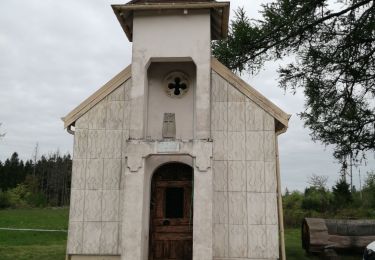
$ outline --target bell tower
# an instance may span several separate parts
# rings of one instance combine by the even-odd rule
[[[130,125],[130,139],[137,140],[159,140],[169,138],[180,140],[206,140],[210,138],[210,83],[211,61],[211,40],[220,39],[226,36],[228,28],[229,3],[206,0],[191,0],[187,1],[177,0],[135,0],[123,5],[112,5],[113,9],[129,41],[133,42],[132,51],[132,79]]]
[[[213,196],[212,188],[213,184],[212,166],[211,112],[211,41],[225,37],[228,30],[229,2],[219,2],[207,0],[135,0],[123,5],[112,5],[113,9],[129,41],[133,43],[132,52],[130,102],[128,108],[130,112],[129,137],[123,145],[124,167],[123,209],[122,218],[121,260],[170,259],[183,252],[184,256],[176,259],[185,259],[204,260],[213,259],[213,219],[212,214]],[[184,196],[184,207],[189,204],[191,209],[180,216],[179,221],[169,220],[160,227],[166,230],[176,228],[170,235],[159,237],[156,230],[160,228],[149,224],[158,222],[162,218],[151,209],[152,202],[161,196],[165,197],[163,192],[151,192],[152,180],[156,167],[170,162],[179,162],[191,166],[194,181],[191,196]],[[181,237],[186,248],[177,254],[181,248],[180,243]],[[160,205],[168,205],[168,199],[158,201]],[[186,230],[185,221],[190,221],[190,229]],[[168,182],[169,188],[175,189],[173,182]],[[180,171],[176,170],[174,177],[178,177]],[[183,190],[189,194],[189,187]],[[164,248],[160,255],[159,248]]]

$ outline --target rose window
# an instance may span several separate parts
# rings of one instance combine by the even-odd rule
[[[187,76],[184,73],[180,72],[172,72],[167,75],[165,79],[164,86],[165,84],[165,90],[168,96],[175,98],[179,98],[183,96],[188,92],[189,88],[189,84]]]

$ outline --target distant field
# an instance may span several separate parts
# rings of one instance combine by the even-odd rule
[[[65,254],[67,233],[59,232],[41,232],[19,231],[8,231],[0,230],[0,260],[65,260]],[[68,224],[68,209],[18,209],[16,210],[0,210],[0,227],[18,228],[67,230]],[[287,229],[285,232],[286,248],[287,260],[314,260],[319,258],[310,256],[306,256],[301,246],[300,233],[300,229]],[[361,259],[360,256],[344,257],[341,259],[348,260]]]
[[[0,260],[27,260],[31,259],[46,260],[61,260],[65,259],[65,253],[67,233],[59,232],[43,232],[21,231],[10,231],[0,230]],[[0,227],[17,228],[66,230],[68,225],[68,209],[18,209],[16,210],[0,210]]]

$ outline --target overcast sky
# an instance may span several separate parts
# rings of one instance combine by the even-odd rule
[[[16,150],[22,159],[31,158],[35,144],[39,142],[39,154],[46,154],[58,150],[62,153],[71,152],[74,138],[63,129],[63,123],[60,118],[65,115],[131,62],[131,47],[109,4],[121,4],[126,2],[111,0],[0,0],[0,120],[3,124],[0,128],[0,132],[6,132],[6,136],[0,141],[0,160],[4,161]],[[280,148],[282,183],[284,188],[303,190],[309,175],[314,174],[329,176],[329,186],[337,180],[340,166],[333,159],[330,149],[311,141],[308,130],[303,128],[303,124],[295,114],[303,110],[304,97],[299,92],[295,95],[285,93],[277,87],[277,73],[278,63],[268,63],[264,70],[256,76],[243,75],[243,78],[284,110],[292,115],[288,132],[280,136]],[[258,0],[246,1],[231,1],[231,14],[239,6],[243,6],[251,18],[259,18],[260,4],[266,2]],[[370,153],[368,165],[355,169],[355,182],[358,186],[358,169],[361,169],[362,178],[368,170],[375,169],[374,155]]]

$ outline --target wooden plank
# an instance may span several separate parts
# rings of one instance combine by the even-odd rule
[[[155,195],[156,201],[155,214],[155,218],[162,219],[164,218],[164,211],[165,211],[164,207],[164,203],[163,203],[165,199],[165,188],[156,188],[156,186],[154,190],[156,191]]]
[[[157,181],[156,187],[192,187],[192,185],[191,181],[159,181],[158,183]]]
[[[187,226],[159,226],[155,227],[154,231],[157,233],[191,233],[191,227]]]
[[[329,235],[328,240],[329,245],[332,245],[334,249],[347,249],[364,248],[370,243],[374,241],[375,241],[375,236],[345,236],[333,235]]]
[[[155,233],[155,239],[156,241],[161,240],[173,241],[186,240],[191,240],[192,238],[192,234],[190,233]]]
[[[325,223],[324,219],[318,218],[305,218],[302,225],[302,236],[301,236],[303,248],[308,252],[322,252],[327,245],[329,244],[328,241],[328,230]]]
[[[276,167],[277,187],[277,201],[278,213],[279,233],[279,248],[280,260],[286,260],[285,244],[284,229],[284,224],[283,207],[282,200],[281,179],[280,170],[279,155],[278,136],[276,133],[275,138],[276,162]]]
[[[212,69],[218,74],[225,80],[226,80],[238,90],[249,98],[263,109],[270,114],[280,122],[286,128],[288,127],[288,123],[290,115],[286,113],[265,97],[263,95],[248,84],[216,59],[212,57],[211,63]]]
[[[130,65],[124,69],[108,82],[74,109],[64,117],[62,119],[64,122],[64,127],[66,128],[74,123],[75,121],[103,99],[131,77],[131,65]]]
[[[230,5],[228,5],[223,7],[223,11],[222,26],[221,31],[222,35],[221,35],[223,39],[227,38],[228,32],[229,17],[230,11]]]
[[[171,218],[167,220],[170,222],[170,225],[175,226],[179,225],[188,226],[190,224],[192,224],[188,218]],[[167,219],[163,217],[161,218],[156,218],[153,220],[153,224],[156,226],[162,226],[164,221]]]
[[[192,187],[186,187],[185,190],[184,208],[184,217],[188,219],[189,219],[189,222],[192,226],[192,221],[193,221],[192,217],[193,215],[192,194]]]
[[[351,219],[325,219],[329,234],[343,235],[346,236],[346,235],[351,236],[370,236],[375,235],[375,222],[374,220],[360,219],[355,220]]]
[[[306,218],[303,223],[302,236],[304,248],[309,252],[323,252],[326,248],[330,248],[338,250],[356,250],[365,248],[371,242],[375,241],[375,233],[368,235],[350,235],[353,234],[364,234],[366,225],[372,224],[366,220],[330,220],[315,218]],[[329,231],[327,226],[327,222],[331,226]],[[339,228],[335,228],[335,225],[340,226],[343,226]],[[358,232],[355,231],[356,227],[360,229]],[[368,233],[372,231],[370,227]]]

